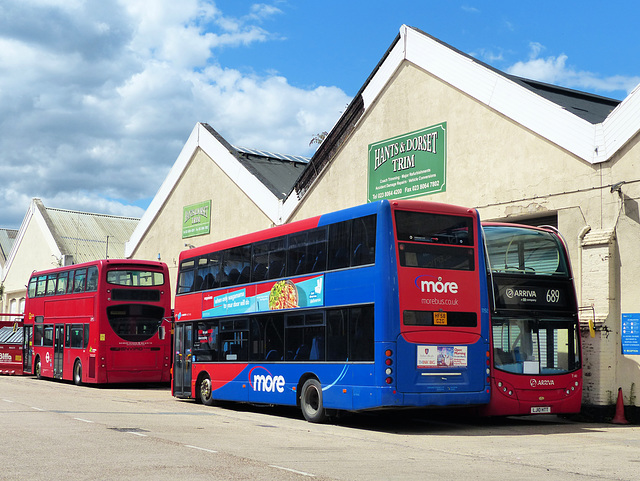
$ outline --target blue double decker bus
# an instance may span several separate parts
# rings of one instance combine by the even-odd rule
[[[175,302],[175,325],[172,394],[179,398],[192,398],[209,405],[219,400],[299,406],[308,422],[324,422],[335,412],[407,407],[482,406],[490,401],[489,357],[490,345],[488,292],[482,233],[477,210],[421,201],[400,200],[369,203],[181,252]]]

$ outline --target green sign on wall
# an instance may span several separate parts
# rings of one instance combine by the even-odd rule
[[[211,200],[210,200],[190,205],[183,207],[182,232],[182,238],[187,238],[210,233],[211,219]]]
[[[446,191],[446,121],[436,125],[420,130],[375,143],[369,145],[368,164],[368,202],[384,199],[394,199],[416,197]]]

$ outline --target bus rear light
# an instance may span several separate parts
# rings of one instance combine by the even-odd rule
[[[388,348],[385,352],[385,356],[390,357],[393,355],[393,351],[389,349]]]
[[[385,360],[385,364],[388,366],[391,366],[393,362],[392,359],[388,358]]]
[[[393,380],[391,377],[387,377],[385,380],[386,384],[392,384]]]
[[[387,375],[391,375],[393,371],[391,368],[387,368],[385,372]]]

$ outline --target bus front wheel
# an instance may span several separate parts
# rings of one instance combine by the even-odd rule
[[[329,418],[326,411],[323,406],[323,401],[322,388],[320,382],[314,378],[309,378],[303,385],[300,395],[300,406],[304,417],[308,422],[317,423],[325,423]]]
[[[214,406],[215,402],[212,396],[212,383],[210,377],[206,374],[199,382],[198,392],[199,400],[205,405],[210,406]]]
[[[81,363],[78,359],[74,364],[73,375],[73,380],[74,384],[78,386],[82,384],[82,367]]]
[[[34,373],[37,379],[42,379],[41,370],[41,362],[39,357],[37,357],[36,360],[34,367]]]

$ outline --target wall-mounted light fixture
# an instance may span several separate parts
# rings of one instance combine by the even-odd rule
[[[621,189],[622,185],[626,183],[625,181],[621,181],[611,185],[610,191],[611,193],[616,192],[618,192],[621,196],[622,194],[622,193]]]

